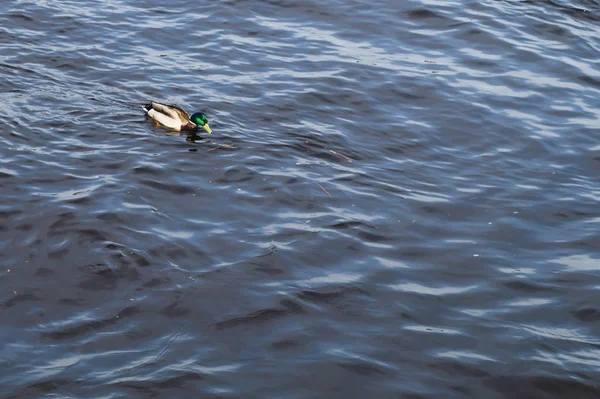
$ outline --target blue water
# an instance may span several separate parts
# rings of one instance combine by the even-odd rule
[[[600,398],[600,140],[600,3],[596,0],[506,1],[438,1],[290,0],[201,2],[137,0],[88,1],[3,0],[0,11],[0,398]],[[214,135],[175,133],[153,124],[139,107],[151,99],[207,113]]]

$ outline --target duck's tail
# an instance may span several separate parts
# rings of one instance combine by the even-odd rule
[[[152,105],[150,102],[149,104],[143,105],[142,104],[142,109],[146,112],[144,113],[149,113],[150,110],[153,109]]]

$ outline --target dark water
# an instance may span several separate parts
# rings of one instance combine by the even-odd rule
[[[0,398],[599,398],[600,390],[600,3],[596,0],[511,1],[287,0],[198,2],[139,0],[87,1],[2,0],[0,8]],[[146,120],[139,106],[149,99],[178,104],[190,111],[206,111],[215,135],[200,140],[172,134]]]

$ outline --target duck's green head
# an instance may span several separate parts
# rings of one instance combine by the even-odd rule
[[[212,134],[212,130],[210,128],[208,124],[208,120],[207,116],[203,113],[198,112],[200,113],[195,113],[190,117],[190,121],[198,126],[202,126],[209,134]]]

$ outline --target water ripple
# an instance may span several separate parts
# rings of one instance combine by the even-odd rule
[[[0,299],[2,351],[1,397],[236,397],[598,397],[598,338],[598,199],[600,66],[598,62],[600,6],[596,0],[470,2],[429,0],[367,2],[333,0],[324,5],[312,0],[218,1],[197,6],[185,1],[116,0],[99,6],[89,1],[6,0],[0,7],[0,118],[4,128],[0,140]],[[215,135],[198,137],[167,131],[144,118],[139,106],[150,98],[207,113]]]

